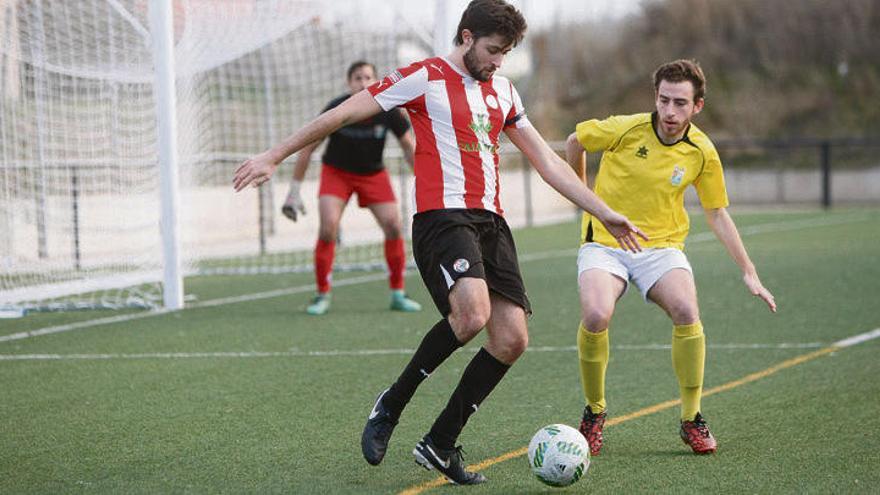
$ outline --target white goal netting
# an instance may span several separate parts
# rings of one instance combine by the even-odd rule
[[[132,306],[151,307],[161,304],[162,256],[156,107],[148,0],[1,0],[0,5],[0,309],[34,310]],[[318,219],[315,197],[319,164],[313,163],[302,192],[311,211],[296,224],[279,215],[290,176],[292,159],[279,169],[276,179],[260,189],[232,194],[232,171],[242,160],[276,142],[315,116],[330,99],[346,91],[345,72],[350,63],[361,58],[376,64],[379,74],[431,53],[430,27],[416,30],[408,19],[388,17],[394,8],[384,2],[277,0],[173,0],[173,5],[180,191],[179,212],[181,255],[185,274],[290,272],[310,270]],[[343,220],[336,267],[383,267],[381,233],[367,211],[349,207]],[[395,142],[389,139],[387,160],[404,212],[408,212],[409,187]],[[541,206],[570,214],[554,196]],[[507,194],[523,187],[506,178]],[[507,200],[508,211],[515,211],[521,202]],[[380,12],[387,20],[377,25]]]

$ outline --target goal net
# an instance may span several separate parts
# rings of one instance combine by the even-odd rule
[[[0,312],[84,308],[154,307],[162,304],[162,245],[155,76],[148,0],[7,0],[0,2]],[[393,16],[393,6],[384,2],[277,0],[176,0],[172,1],[178,136],[180,257],[185,275],[271,273],[310,270],[318,220],[316,195],[319,163],[312,163],[303,190],[309,213],[294,224],[280,214],[294,160],[289,159],[266,186],[234,194],[231,185],[232,172],[244,159],[268,147],[317,115],[328,101],[346,91],[345,72],[350,63],[361,58],[375,64],[379,75],[431,53],[430,26],[413,29],[410,21],[394,17],[377,26],[378,14]],[[350,206],[344,215],[335,269],[384,267],[381,232],[367,211]],[[394,140],[389,140],[386,159],[405,218],[411,214],[409,179]],[[552,196],[538,204],[571,214]],[[522,188],[506,178],[502,195]],[[507,200],[511,213],[523,202]]]
[[[75,2],[16,0],[0,3],[0,256],[0,308],[45,309],[136,306],[149,307],[161,302],[162,260],[153,61],[147,0],[82,0]],[[368,59],[382,72],[396,65],[400,35],[356,29],[346,22],[326,15],[318,1],[190,0],[173,2],[180,184],[180,224],[182,256],[186,273],[223,272],[246,273],[308,269],[317,214],[314,210],[296,225],[279,215],[291,169],[283,166],[271,186],[234,195],[231,189],[232,170],[245,158],[273,143],[317,114],[327,101],[345,91],[345,69],[354,59]],[[375,248],[340,249],[340,263],[374,263]],[[375,241],[350,228],[343,237],[351,245]],[[317,165],[312,168],[304,195],[313,194]]]

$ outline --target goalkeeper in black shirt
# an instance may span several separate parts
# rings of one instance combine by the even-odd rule
[[[409,312],[421,310],[420,304],[408,298],[404,291],[404,275],[406,257],[399,210],[389,177],[382,160],[387,131],[391,130],[397,138],[408,163],[413,166],[414,138],[408,121],[400,109],[393,109],[361,122],[344,127],[331,134],[323,156],[319,192],[319,206],[320,224],[314,255],[317,295],[305,311],[311,315],[323,315],[329,310],[332,272],[339,221],[352,194],[358,194],[358,206],[370,209],[384,233],[384,251],[389,270],[389,283],[391,291],[390,309]],[[296,222],[298,214],[305,214],[300,188],[312,155],[322,141],[316,141],[302,150],[297,158],[288,196],[282,208],[283,215]],[[322,113],[340,104],[354,94],[377,81],[375,67],[366,61],[356,61],[348,68],[347,77],[350,93],[336,98],[325,107]]]

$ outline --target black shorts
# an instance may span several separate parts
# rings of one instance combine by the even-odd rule
[[[455,281],[462,277],[484,278],[490,290],[508,299],[521,307],[530,315],[531,309],[519,269],[515,244],[507,222],[500,216],[487,210],[477,209],[442,209],[423,212],[414,216],[412,227],[413,254],[423,280],[430,293],[435,304],[444,317],[450,313],[449,293]]]

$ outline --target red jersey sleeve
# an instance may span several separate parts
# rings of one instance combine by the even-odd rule
[[[421,63],[414,63],[408,67],[397,69],[381,80],[366,88],[385,112],[395,107],[404,106],[409,102],[425,94],[428,88],[428,75],[427,70]]]

